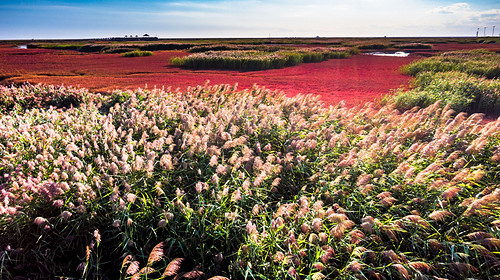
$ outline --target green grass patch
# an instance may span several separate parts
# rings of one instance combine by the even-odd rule
[[[275,52],[280,50],[287,49],[287,47],[281,46],[277,46],[255,45],[251,45],[229,44],[204,44],[189,48],[188,51],[192,53],[198,53],[212,51],[237,51],[250,50],[266,52]]]
[[[49,49],[68,50],[79,50],[86,44],[80,43],[28,43],[27,46],[29,48],[40,48]]]
[[[420,60],[402,67],[402,72],[416,77],[410,90],[398,90],[394,95],[387,97],[397,108],[405,110],[418,106],[425,107],[440,101],[443,106],[448,105],[456,111],[473,112],[481,112],[491,114],[500,114],[500,83],[498,79],[500,75],[500,55],[484,50],[474,50],[472,51],[461,51],[447,52],[435,57]]]
[[[298,49],[296,50],[288,50],[271,52],[251,50],[215,51],[209,51],[202,53],[198,53],[184,57],[175,57],[171,59],[173,65],[194,69],[218,69],[241,70],[261,70],[287,67],[297,65],[302,63],[319,62],[329,59],[336,58],[348,58],[351,54],[350,50],[319,49]]]
[[[448,105],[453,109],[457,111],[474,112],[480,112],[494,114],[500,114],[500,81],[496,79],[491,80],[460,72],[446,72],[442,73],[423,72],[418,74],[414,83],[414,88],[407,91],[398,91],[393,98],[393,102],[397,108],[406,110],[417,106],[426,107],[440,100],[443,106]]]
[[[372,44],[362,44],[357,46],[358,49],[365,50],[379,50],[386,49],[390,47],[390,45],[382,44],[378,43],[374,43]]]
[[[446,52],[438,56],[420,60],[412,63],[401,68],[404,73],[414,76],[421,72],[439,72],[456,71],[471,74],[490,79],[500,77],[500,55],[486,50],[475,50],[471,51],[462,51]]]
[[[152,56],[154,55],[153,52],[149,51],[142,51],[134,50],[136,51],[132,51],[126,52],[121,54],[121,56],[126,57],[139,57],[148,56]]]
[[[401,49],[413,49],[417,50],[426,49],[431,49],[434,47],[430,44],[416,43],[407,43],[403,44],[400,44],[394,45],[394,48]]]

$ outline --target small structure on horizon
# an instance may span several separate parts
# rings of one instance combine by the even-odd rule
[[[118,37],[104,38],[99,39],[101,40],[122,41],[157,41],[159,40],[157,36],[153,37],[148,34],[144,34],[143,36],[133,35],[126,35],[123,37]]]

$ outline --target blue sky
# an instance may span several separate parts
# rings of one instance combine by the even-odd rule
[[[497,0],[493,1],[487,0],[470,2],[416,0],[236,0],[201,0],[137,1],[94,0],[90,1],[46,1],[0,1],[0,39],[94,38],[142,34],[146,33],[166,38],[221,37],[303,37],[320,36],[327,37],[350,36],[474,36],[478,27],[482,36],[486,27],[486,35],[491,36],[494,24],[496,37],[500,32],[500,5]]]

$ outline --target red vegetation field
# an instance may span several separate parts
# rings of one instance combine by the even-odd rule
[[[202,84],[209,80],[211,84],[238,84],[239,89],[250,88],[254,83],[272,90],[283,91],[289,95],[294,95],[299,93],[320,95],[322,100],[329,104],[335,104],[342,100],[351,106],[364,101],[371,101],[406,83],[409,78],[399,73],[399,67],[417,58],[378,57],[366,55],[357,55],[347,59],[335,59],[319,63],[310,63],[282,69],[243,72],[235,71],[203,70],[195,71],[172,66],[169,61],[172,56],[188,55],[184,51],[157,51],[154,56],[128,58],[122,57],[118,54],[89,54],[70,51],[35,49],[18,49],[3,47],[0,51],[0,80],[3,76],[3,83],[28,81],[32,83],[60,84],[84,87],[94,91],[105,92],[118,88],[159,87],[185,88]]]
[[[447,51],[462,50],[483,49],[487,49],[491,51],[500,52],[500,44],[485,44],[479,43],[475,44],[469,43],[457,43],[451,42],[449,43],[437,44],[433,44],[433,50],[440,51]]]
[[[250,88],[254,84],[273,90],[283,91],[290,96],[300,93],[320,95],[321,99],[328,104],[336,104],[343,99],[348,107],[368,101],[373,101],[394,89],[406,84],[410,78],[399,73],[399,67],[421,57],[415,54],[405,58],[397,57],[379,57],[367,55],[356,55],[348,59],[331,60],[320,63],[310,63],[288,68],[262,71],[250,71],[246,72],[213,70],[203,70],[195,71],[176,67],[170,64],[170,57],[188,55],[188,53],[181,51],[156,51],[153,56],[125,58],[117,54],[80,53],[73,51],[38,49],[17,49],[5,45],[0,47],[0,83],[21,83],[27,81],[32,83],[61,84],[88,88],[93,91],[106,92],[116,89],[131,89],[139,87],[168,87],[184,89],[189,86],[202,85],[208,80],[213,84],[238,84],[240,89]],[[486,48],[495,51],[500,51],[500,44],[469,44],[449,43],[447,44],[434,44],[432,52],[450,50]]]

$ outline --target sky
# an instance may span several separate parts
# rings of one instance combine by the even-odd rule
[[[69,1],[48,0],[32,1],[0,1],[0,40],[13,39],[71,39],[117,37],[148,34],[162,38],[228,38],[283,37],[382,37],[443,36],[475,36],[479,27],[479,35],[483,37],[486,26],[486,35],[491,36],[495,25],[494,36],[500,36],[500,0],[488,0],[461,2],[444,0],[250,0],[206,0],[123,1],[113,0]]]

